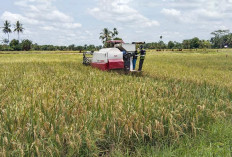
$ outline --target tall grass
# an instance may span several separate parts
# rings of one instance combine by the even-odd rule
[[[183,138],[196,138],[201,132],[206,132],[209,126],[219,120],[228,120],[232,113],[231,75],[230,71],[232,67],[231,58],[227,58],[222,54],[175,54],[149,53],[145,65],[143,74],[139,76],[127,75],[122,75],[115,72],[104,72],[81,65],[81,55],[69,54],[34,54],[0,55],[0,143],[0,156],[87,156],[110,155],[119,150],[125,154],[135,152],[137,147],[146,145],[160,147],[177,143],[181,143]]]

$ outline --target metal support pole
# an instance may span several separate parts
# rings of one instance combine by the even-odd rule
[[[130,71],[133,71],[133,57],[130,57]]]

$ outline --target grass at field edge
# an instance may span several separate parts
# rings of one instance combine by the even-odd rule
[[[211,157],[216,156],[231,157],[232,155],[232,136],[231,132],[232,128],[232,124],[230,120],[226,120],[228,121],[219,121],[215,123],[210,126],[203,132],[196,137],[195,138],[191,138],[187,136],[183,137],[182,138],[178,144],[178,142],[171,145],[164,145],[160,147],[156,147],[148,145],[146,146],[142,145],[138,145],[133,153],[132,154],[129,150],[125,152],[121,152],[120,148],[116,150],[110,153],[113,153],[109,156],[122,156],[120,157],[127,156],[139,156],[148,157],[152,156],[157,157],[168,157],[166,156],[173,157],[179,157],[183,156],[192,157]]]

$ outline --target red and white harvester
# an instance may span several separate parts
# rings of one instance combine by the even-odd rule
[[[99,69],[105,71],[117,69],[123,69],[128,72],[130,71],[134,71],[133,68],[133,56],[135,55],[136,49],[136,44],[145,44],[143,43],[137,43],[127,44],[120,40],[118,41],[108,41],[107,43],[111,44],[112,47],[110,48],[104,48],[98,51],[88,53],[88,52],[83,53],[83,64],[86,65],[91,65],[91,66]],[[87,57],[87,54],[91,54],[93,56],[91,57]]]

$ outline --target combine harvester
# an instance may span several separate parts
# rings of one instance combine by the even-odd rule
[[[134,70],[133,69],[133,56],[136,55],[136,44],[145,44],[145,42],[134,42],[131,44],[127,44],[120,40],[118,41],[119,40],[115,41],[116,40],[106,42],[112,46],[111,48],[104,48],[98,51],[94,52],[87,52],[83,53],[83,64],[86,65],[91,65],[91,66],[99,69],[105,71],[117,69],[119,69],[123,70],[127,72],[138,72]],[[92,55],[92,57],[87,57],[87,53],[88,54]]]

